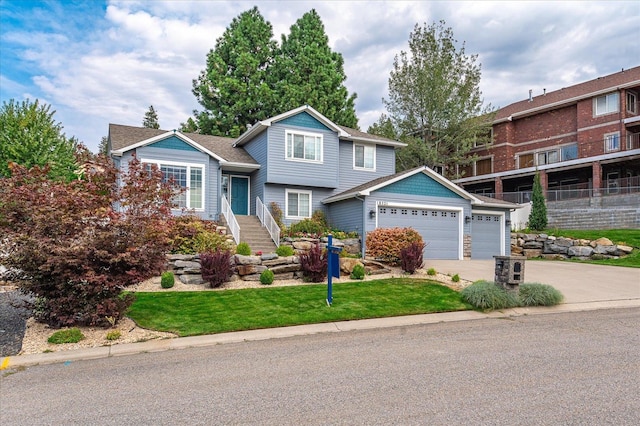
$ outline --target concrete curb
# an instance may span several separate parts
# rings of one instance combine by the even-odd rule
[[[148,352],[158,352],[170,350],[212,346],[216,345],[318,334],[397,327],[425,324],[513,317],[529,315],[539,315],[619,308],[633,308],[640,307],[640,299],[623,299],[558,305],[551,307],[529,307],[509,309],[485,313],[474,311],[451,312],[349,321],[316,324],[236,332],[158,340],[60,352],[23,355],[4,358],[0,363],[0,370],[11,368],[105,358],[138,354]]]

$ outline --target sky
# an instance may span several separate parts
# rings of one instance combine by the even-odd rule
[[[360,128],[365,131],[385,112],[382,99],[388,97],[388,80],[395,56],[408,49],[408,37],[416,25],[426,26],[443,19],[468,55],[476,55],[482,70],[481,88],[485,106],[502,107],[527,98],[531,89],[534,95],[555,90],[640,65],[640,44],[637,37],[640,20],[640,1],[499,2],[479,1],[205,1],[98,1],[0,0],[0,102],[29,100],[51,105],[55,120],[63,125],[67,137],[74,136],[95,152],[102,137],[107,135],[109,123],[140,126],[150,105],[154,106],[162,129],[174,130],[200,107],[192,93],[192,82],[205,67],[207,54],[234,18],[255,6],[273,27],[274,39],[278,41],[305,12],[315,8],[323,21],[331,48],[343,55],[347,90],[357,94],[356,109]]]

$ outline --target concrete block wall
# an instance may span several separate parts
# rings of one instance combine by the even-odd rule
[[[547,203],[548,227],[562,229],[640,229],[640,193],[597,197],[592,198],[588,205],[584,205],[584,200],[553,202]]]

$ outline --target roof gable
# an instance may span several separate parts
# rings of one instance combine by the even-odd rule
[[[167,138],[159,140],[159,141],[146,145],[150,147],[169,149],[179,150],[186,151],[199,151],[198,149],[179,138],[174,135]]]
[[[303,111],[295,115],[284,118],[279,123],[286,125],[291,125],[301,127],[327,131],[334,131],[316,118],[312,116],[306,111]]]
[[[411,195],[430,196],[448,198],[463,198],[461,195],[456,193],[449,188],[424,173],[418,173],[380,188],[377,192],[395,193]]]

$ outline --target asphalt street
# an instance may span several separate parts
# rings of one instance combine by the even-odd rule
[[[640,308],[617,309],[430,324],[299,336],[82,361],[67,362],[5,370],[0,380],[0,425],[43,425],[47,424],[86,425],[243,424],[285,425],[344,424],[548,425],[597,424],[640,425]]]

